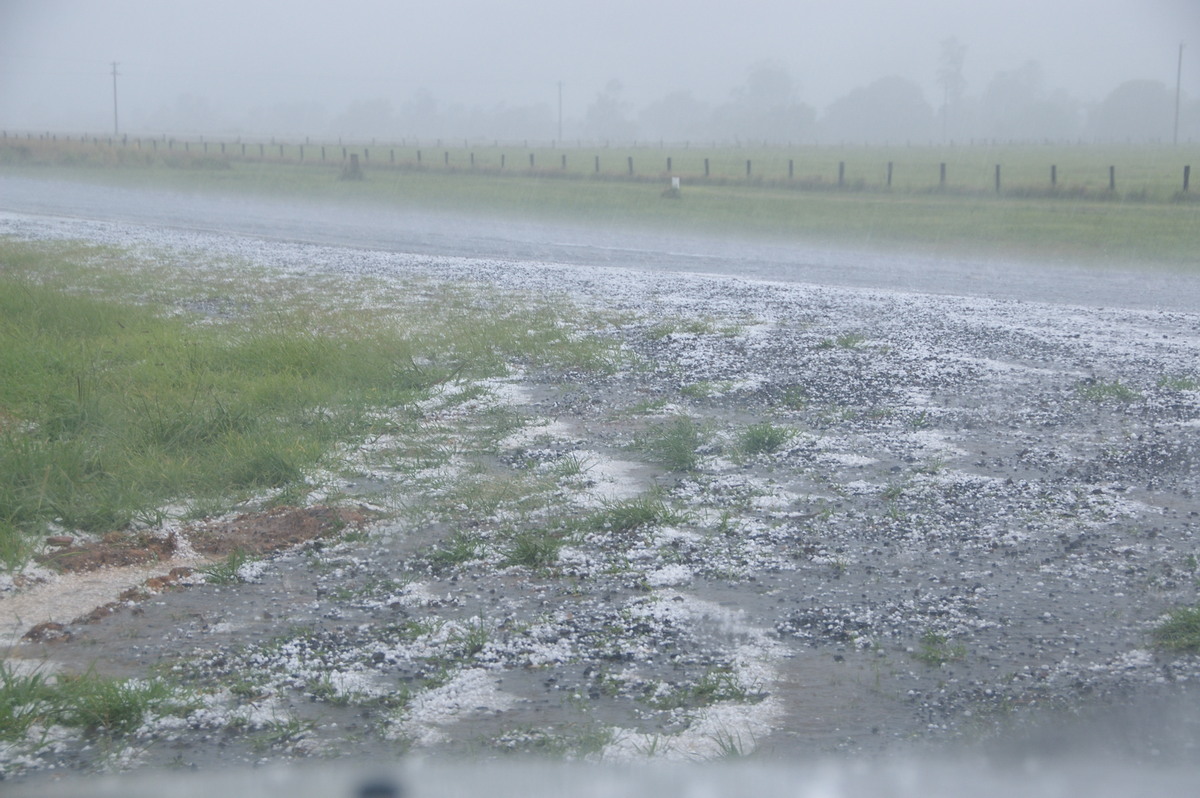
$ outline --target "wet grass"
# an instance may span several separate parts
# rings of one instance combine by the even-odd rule
[[[524,566],[535,570],[548,568],[558,561],[559,553],[565,542],[562,531],[545,529],[527,529],[513,533],[504,548],[502,566]]]
[[[745,456],[752,456],[760,454],[768,454],[776,452],[792,437],[792,433],[788,429],[765,422],[752,425],[743,430],[738,436],[737,443],[739,452]]]
[[[241,569],[253,560],[245,550],[237,549],[223,560],[197,569],[197,572],[203,575],[207,584],[223,586],[235,584],[245,581],[242,575]]]
[[[647,438],[645,448],[662,462],[664,466],[673,471],[693,471],[698,467],[700,460],[699,450],[705,441],[700,425],[690,417],[685,415],[678,415],[669,422],[657,426],[651,430]]]
[[[930,667],[939,667],[947,663],[959,661],[965,658],[967,652],[965,646],[958,644],[951,644],[948,636],[932,631],[928,631],[921,636],[919,648],[912,655],[914,659]]]
[[[1155,647],[1164,651],[1189,654],[1200,653],[1200,606],[1178,608],[1170,612],[1166,618],[1152,630],[1151,636]]]
[[[587,520],[586,525],[592,529],[617,533],[631,532],[645,527],[654,525],[683,523],[687,521],[687,516],[676,511],[666,504],[659,493],[652,492],[636,498],[610,502]]]
[[[592,172],[593,152],[550,150],[536,153],[539,169],[512,168],[513,163],[528,163],[527,153],[510,153],[509,169],[498,168],[505,147],[474,147],[476,168],[467,168],[469,152],[446,147],[436,163],[415,161],[416,147],[396,148],[396,164],[388,163],[384,146],[371,150],[364,181],[340,181],[340,146],[336,163],[301,162],[293,144],[283,160],[261,161],[194,153],[165,156],[116,147],[102,157],[97,147],[22,141],[0,146],[0,167],[18,174],[54,175],[110,183],[304,197],[339,202],[367,202],[459,212],[474,212],[615,226],[743,235],[873,247],[893,247],[978,256],[1016,256],[1087,264],[1162,265],[1194,271],[1200,205],[1177,189],[1185,153],[1157,148],[928,148],[839,150],[832,148],[686,150],[675,154],[673,173],[685,175],[681,200],[666,202],[661,197],[666,154],[656,148],[605,151],[601,173]],[[997,195],[990,181],[994,164],[1005,160],[1005,191]],[[1048,165],[1058,164],[1065,181],[1055,188],[1048,186]],[[884,166],[892,160],[899,165],[893,186],[883,185]],[[1119,165],[1120,190],[1108,190],[1108,165]],[[936,177],[940,162],[947,163],[951,179],[939,188]],[[849,167],[845,184],[830,178],[843,160]],[[639,163],[636,177],[626,175],[627,157]],[[745,160],[755,161],[755,177],[745,178]],[[788,161],[794,161],[797,178],[787,179]],[[707,154],[713,177],[702,178]],[[558,167],[566,153],[568,169]]]
[[[42,672],[22,673],[0,661],[0,740],[22,746],[29,745],[36,751],[56,725],[76,729],[88,734],[119,736],[131,734],[150,718],[184,713],[195,705],[187,695],[161,680],[124,680],[101,676],[91,671],[81,674],[47,674]]]
[[[437,294],[418,292],[399,308],[366,310],[354,287],[314,284],[302,289],[283,280],[260,282],[249,268],[236,277],[246,292],[225,298],[239,312],[214,318],[184,310],[213,303],[214,292],[228,284],[228,273],[217,269],[206,279],[202,268],[170,271],[103,248],[0,242],[0,558],[7,567],[19,566],[31,554],[31,541],[52,525],[96,534],[162,519],[166,504],[188,505],[216,512],[255,496],[300,495],[313,470],[328,463],[336,446],[376,434],[381,409],[405,410],[453,381],[501,375],[515,362],[579,371],[611,369],[611,346],[588,336],[573,336],[563,320],[566,310],[551,304],[481,297],[460,289]]]
[[[1136,401],[1142,398],[1142,394],[1138,391],[1119,381],[1108,382],[1101,380],[1088,379],[1081,382],[1076,386],[1077,394],[1086,400],[1099,402],[1110,400],[1126,403]]]

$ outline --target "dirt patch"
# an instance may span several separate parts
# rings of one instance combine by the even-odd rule
[[[368,518],[358,510],[317,505],[305,508],[279,507],[263,512],[242,514],[231,520],[212,522],[160,537],[147,532],[130,533],[114,532],[97,541],[77,544],[73,543],[37,557],[36,561],[61,573],[93,571],[100,568],[136,565],[170,559],[180,549],[179,538],[184,538],[195,552],[209,556],[225,556],[236,551],[259,556],[305,543],[337,532],[349,526],[360,526]]]
[[[61,548],[38,557],[38,562],[60,573],[61,577],[38,584],[16,596],[5,597],[0,608],[0,626],[27,641],[44,642],[71,639],[70,625],[95,623],[148,596],[188,585],[194,566],[240,551],[257,557],[335,535],[348,527],[359,527],[371,519],[362,510],[318,505],[302,508],[283,506],[262,512],[242,514],[234,518],[190,526],[161,537],[148,532],[128,533],[114,532],[97,541],[81,543],[65,540],[58,541]]]
[[[177,549],[176,535],[172,534],[166,537],[157,537],[145,532],[134,534],[115,532],[107,535],[99,541],[69,545],[49,553],[37,556],[36,561],[59,572],[83,572],[105,567],[119,567],[154,562],[170,558]]]
[[[195,552],[207,555],[223,556],[239,551],[253,555],[261,555],[295,546],[337,533],[346,528],[360,526],[368,520],[363,512],[350,508],[336,508],[320,505],[304,508],[280,507],[261,513],[243,514],[229,521],[218,522],[187,530],[186,536]]]

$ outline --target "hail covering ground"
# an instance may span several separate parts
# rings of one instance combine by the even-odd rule
[[[391,514],[364,539],[310,548],[258,563],[242,585],[167,592],[55,645],[21,644],[14,654],[77,665],[91,657],[112,673],[137,676],[159,661],[205,691],[203,708],[146,725],[117,764],[264,762],[318,756],[384,756],[404,750],[457,753],[542,752],[617,761],[658,758],[689,761],[757,751],[766,756],[885,752],[977,743],[1024,751],[1052,748],[1187,762],[1200,742],[1200,659],[1152,651],[1148,632],[1168,609],[1197,601],[1200,316],[1193,312],[1100,308],[541,263],[424,256],[5,213],[0,232],[18,238],[106,242],[198,269],[239,262],[280,275],[339,278],[345,291],[328,299],[385,306],[414,282],[565,297],[581,310],[576,334],[613,340],[622,355],[612,373],[561,373],[516,367],[504,378],[449,386],[421,406],[427,447],[384,437],[344,451],[345,468],[312,479]],[[510,564],[513,530],[639,502],[657,513],[644,523],[595,525],[570,538],[542,569]],[[683,417],[695,423],[700,442],[695,470],[669,471],[646,442]],[[7,752],[6,768],[91,767],[98,754],[66,735],[34,753]],[[459,501],[485,480],[539,497],[533,509],[495,502],[487,513]],[[766,422],[786,433],[779,445],[751,452],[745,431]],[[430,553],[469,532],[467,554],[441,563]]]

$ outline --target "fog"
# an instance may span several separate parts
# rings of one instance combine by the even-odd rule
[[[117,64],[117,125],[121,132],[252,136],[451,137],[558,139],[788,140],[1099,139],[1171,139],[1180,43],[1196,41],[1183,58],[1184,136],[1200,139],[1200,8],[1188,0],[1010,0],[1003,2],[849,0],[839,3],[748,0],[739,3],[611,0],[514,0],[501,4],[471,0],[426,3],[349,0],[339,3],[218,1],[184,4],[139,0],[5,0],[0,7],[0,126],[7,130],[104,132],[113,130],[113,61]],[[1131,115],[1154,117],[1143,125],[1125,126]]]

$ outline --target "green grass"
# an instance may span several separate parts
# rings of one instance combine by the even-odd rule
[[[577,371],[610,369],[612,345],[572,333],[568,309],[548,300],[488,296],[465,287],[413,291],[386,308],[365,308],[354,284],[326,285],[319,279],[270,277],[236,264],[223,270],[139,262],[117,250],[71,245],[35,245],[0,240],[0,560],[13,568],[30,556],[30,541],[52,523],[87,532],[104,532],[159,518],[169,503],[221,511],[246,498],[303,495],[308,473],[327,464],[336,446],[376,434],[381,410],[402,414],[448,382],[502,375],[512,363]],[[219,300],[242,311],[217,319],[199,317],[179,309]],[[243,292],[227,295],[231,277]]]
[[[523,566],[535,569],[542,569],[550,567],[558,561],[559,553],[564,544],[563,533],[559,531],[543,529],[528,529],[513,533],[503,551],[503,566]]]
[[[928,631],[921,637],[920,646],[912,655],[914,659],[930,667],[939,667],[944,664],[961,660],[965,658],[967,652],[965,646],[958,644],[950,644],[948,636],[932,631]]]
[[[762,693],[750,691],[744,686],[733,672],[723,666],[708,669],[703,676],[694,683],[686,684],[666,694],[653,697],[649,701],[656,709],[667,709],[707,707],[720,702],[759,702],[766,696]]]
[[[738,437],[738,449],[743,455],[750,456],[761,454],[770,454],[780,449],[791,437],[791,433],[788,429],[776,426],[768,422],[751,425],[743,430]]]
[[[687,518],[669,507],[658,494],[652,492],[636,498],[607,503],[603,508],[588,519],[587,525],[594,529],[618,533],[631,532],[651,525],[685,523]]]
[[[482,542],[479,536],[462,530],[457,530],[448,537],[434,546],[427,552],[426,557],[435,571],[448,570],[464,563],[478,558]]]
[[[1143,397],[1141,393],[1119,381],[1108,382],[1100,380],[1086,380],[1076,385],[1076,390],[1081,397],[1090,401],[1099,401],[1111,400],[1122,402],[1133,402]]]
[[[21,673],[6,663],[0,661],[0,740],[12,743],[31,743],[36,747],[41,741],[26,739],[38,729],[43,734],[56,725],[78,729],[88,734],[125,735],[132,733],[147,720],[153,717],[184,713],[194,705],[188,697],[161,680],[140,681],[109,678],[94,673],[49,675],[41,672]]]
[[[701,428],[690,416],[678,415],[669,422],[652,429],[647,438],[646,448],[668,468],[673,471],[693,471],[698,467],[700,459],[698,450],[704,442]]]
[[[1158,387],[1170,390],[1183,391],[1193,391],[1200,390],[1200,377],[1192,375],[1176,374],[1178,375],[1166,375],[1160,378],[1158,382]]]
[[[282,160],[275,151],[243,160],[236,145],[224,156],[200,153],[196,142],[187,154],[137,147],[10,140],[0,143],[0,169],[124,184],[311,197],[340,202],[361,202],[650,228],[681,230],[965,254],[1021,256],[1089,262],[1163,263],[1194,271],[1196,247],[1200,245],[1199,204],[1180,194],[1183,165],[1200,160],[1195,147],[932,147],[853,149],[804,147],[774,148],[693,147],[672,152],[661,148],[533,150],[538,168],[528,169],[528,149],[498,145],[425,149],[418,164],[415,146],[372,146],[364,181],[339,181],[342,147],[329,147],[325,164],[311,145],[301,162],[298,145],[286,145]],[[668,154],[685,185],[681,201],[664,202],[660,197]],[[995,163],[1003,164],[1003,192],[997,196],[992,183]],[[947,163],[947,185],[939,189],[936,176],[941,162]],[[1108,166],[1117,167],[1118,190],[1108,190]],[[846,185],[836,186],[838,162],[846,162]],[[1058,188],[1049,186],[1049,165],[1058,166]],[[895,163],[892,187],[885,186],[886,163]],[[754,162],[753,178],[745,178],[745,160]],[[626,174],[629,156],[637,166],[633,179]],[[601,172],[594,173],[594,156],[601,156]],[[704,178],[704,158],[710,161],[710,178]],[[788,160],[796,177],[787,178]]]
[[[253,560],[244,550],[237,549],[223,560],[196,570],[205,577],[205,583],[213,585],[230,585],[239,583],[243,581],[240,571],[243,566]]]
[[[1165,620],[1153,629],[1151,636],[1155,647],[1165,651],[1184,653],[1200,653],[1200,605],[1191,607],[1181,607],[1170,612]]]

